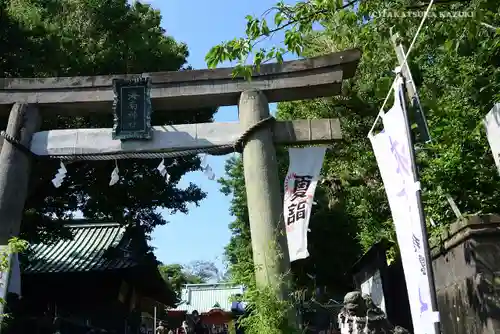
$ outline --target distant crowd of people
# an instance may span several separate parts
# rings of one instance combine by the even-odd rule
[[[203,323],[198,311],[194,310],[189,318],[188,316],[183,322],[181,326],[176,328],[171,328],[167,322],[161,321],[156,329],[156,334],[228,334],[228,329],[227,325],[223,326],[210,326]]]

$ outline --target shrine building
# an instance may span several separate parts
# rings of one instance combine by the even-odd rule
[[[93,329],[114,333],[137,334],[143,324],[151,321],[147,315],[153,315],[155,306],[158,314],[164,314],[167,307],[175,305],[176,299],[175,294],[161,276],[154,256],[148,247],[145,235],[141,227],[135,226],[125,227],[117,223],[94,222],[83,220],[76,220],[65,226],[71,231],[72,239],[61,240],[51,244],[40,243],[31,245],[24,266],[22,261],[21,292],[22,296],[13,308],[17,320],[13,324],[12,333],[33,333],[59,329],[61,333],[84,334]]]

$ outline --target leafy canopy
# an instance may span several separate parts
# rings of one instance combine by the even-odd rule
[[[270,31],[281,29],[296,42],[290,43],[290,38],[285,40],[286,48],[304,58],[351,48],[360,48],[364,53],[355,78],[344,84],[341,96],[332,98],[307,101],[279,103],[278,117],[283,119],[340,117],[344,139],[333,144],[332,154],[328,156],[323,168],[332,209],[337,207],[357,230],[357,239],[365,250],[382,238],[394,239],[386,197],[370,144],[366,136],[394,78],[391,70],[398,64],[391,40],[391,31],[398,32],[404,44],[409,45],[421,20],[417,15],[411,15],[410,11],[425,10],[425,6],[416,9],[414,1],[393,1],[365,0],[347,4],[345,8],[338,1],[310,1],[287,5],[279,2],[265,14],[275,13],[277,19]],[[483,130],[482,119],[500,97],[500,83],[499,56],[500,38],[498,7],[495,1],[477,1],[435,5],[421,32],[409,60],[410,66],[420,94],[422,104],[428,120],[433,142],[427,145],[419,144],[418,155],[426,214],[440,226],[436,233],[456,219],[444,196],[449,194],[464,213],[499,212],[499,180]],[[233,40],[214,47],[206,57],[212,65],[229,56],[243,64],[256,49],[241,47],[239,53],[226,54],[235,48]],[[247,17],[248,28],[259,22],[261,28],[247,29],[246,44],[252,45],[268,35],[263,18]],[[221,58],[213,51],[220,49],[227,53]],[[322,31],[312,31],[313,24],[321,25]],[[468,13],[459,17],[449,17],[453,13]],[[261,64],[254,57],[252,66]],[[281,59],[270,52],[269,58]]]
[[[130,4],[125,0],[53,0],[45,1],[23,0],[0,1],[0,42],[2,46],[0,54],[0,77],[29,77],[82,76],[181,70],[188,55],[187,46],[165,35],[165,30],[160,26],[161,14],[148,5],[138,2]],[[176,165],[169,168],[170,182],[166,183],[155,169],[159,160],[122,160],[118,162],[121,178],[120,182],[111,188],[107,186],[114,165],[114,161],[90,162],[78,162],[67,165],[68,174],[61,188],[55,189],[50,182],[58,168],[59,161],[35,161],[22,229],[23,237],[31,241],[49,239],[56,235],[64,235],[61,225],[48,218],[67,219],[72,217],[72,212],[80,210],[87,219],[114,220],[122,223],[139,222],[151,233],[153,227],[167,223],[156,209],[165,208],[171,213],[180,212],[186,213],[188,203],[198,204],[206,195],[194,183],[183,189],[176,187],[180,179],[187,171],[199,170],[199,158],[176,159]],[[44,115],[42,129],[113,127],[111,112],[105,115],[90,113],[80,116]],[[199,110],[153,114],[153,125],[163,124],[199,122],[211,122],[215,109]],[[1,126],[5,127],[6,120],[1,120]],[[171,164],[173,160],[165,162]]]
[[[335,12],[351,6],[358,1],[350,1],[346,3],[342,0],[314,0],[310,1],[299,1],[292,5],[280,1],[270,8],[260,17],[250,15],[246,16],[246,36],[227,41],[213,47],[206,55],[206,61],[209,68],[213,68],[225,61],[237,62],[233,75],[249,77],[253,70],[252,66],[248,66],[248,61],[252,60],[254,66],[258,69],[261,64],[274,59],[282,63],[284,53],[291,52],[297,56],[301,55],[305,47],[303,35],[312,32],[314,22],[324,22]],[[273,46],[267,49],[258,47],[262,41],[273,36],[277,31],[285,31],[284,47]]]
[[[270,25],[263,18],[247,17],[250,28],[246,37],[215,46],[207,56],[208,65],[214,66],[224,60],[236,60],[239,65],[235,70],[234,75],[248,75],[254,66],[259,67],[262,57],[255,57],[254,53],[261,52],[266,60],[282,60],[272,49],[258,50],[255,44],[271,35],[267,31],[284,30],[286,38],[284,52],[293,52],[303,58],[359,47],[364,53],[355,77],[344,83],[341,95],[337,97],[278,104],[277,117],[281,119],[325,118],[340,118],[344,139],[333,143],[323,166],[323,181],[317,191],[317,207],[313,208],[309,246],[311,250],[326,242],[341,248],[351,245],[352,251],[344,257],[345,264],[334,263],[328,269],[328,260],[343,257],[341,252],[323,251],[313,262],[320,278],[320,268],[341,277],[347,262],[355,256],[357,243],[364,251],[383,238],[396,241],[387,200],[376,162],[367,135],[394,79],[392,71],[398,63],[391,40],[391,30],[400,34],[403,43],[408,47],[422,18],[408,13],[414,1],[365,0],[342,9],[339,1],[300,1],[292,6],[279,3],[266,13],[274,13],[285,20],[277,20],[274,27],[262,28]],[[500,20],[497,1],[474,0],[466,3],[450,3],[436,6],[422,30],[409,59],[409,63],[429,125],[433,142],[428,144],[419,143],[417,148],[425,212],[438,225],[430,229],[433,235],[438,234],[456,219],[446,200],[447,193],[453,198],[464,214],[500,212],[500,180],[483,129],[482,118],[500,98]],[[226,179],[221,180],[224,192],[233,195],[231,211],[236,219],[231,225],[233,236],[226,250],[231,264],[231,270],[236,280],[245,277],[251,282],[251,247],[241,161],[233,160],[228,163]],[[439,13],[468,12],[467,16],[455,17]],[[322,228],[332,228],[333,234],[322,233]],[[320,32],[310,29],[315,24],[322,26]],[[300,281],[295,267],[296,283]]]
[[[196,284],[214,282],[220,282],[224,280],[224,275],[213,262],[207,261],[193,261],[187,265],[175,264],[159,265],[159,271],[165,281],[169,283],[172,288],[177,294],[177,295],[180,300],[182,287],[187,284]]]
[[[197,276],[185,269],[183,265],[177,264],[172,264],[168,265],[160,265],[159,268],[160,273],[165,281],[169,283],[172,288],[177,294],[179,299],[181,293],[182,287],[187,284],[196,284],[203,283],[203,279],[201,277]]]

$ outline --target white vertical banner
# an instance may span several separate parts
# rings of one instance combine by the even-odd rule
[[[500,103],[497,103],[488,113],[485,117],[483,122],[485,126],[487,138],[491,149],[496,166],[500,174]]]
[[[19,261],[17,253],[13,254],[10,254],[8,246],[0,246],[0,256],[6,257],[6,268],[0,272],[0,296],[5,302],[8,293],[14,293],[21,296],[21,277]],[[5,305],[0,302],[0,318],[4,313]]]
[[[18,294],[16,295],[21,296],[21,274],[19,258],[18,253],[13,253],[12,256],[11,271],[9,279],[8,288],[8,292]]]
[[[406,281],[414,329],[414,333],[429,334],[436,334],[434,324],[438,320],[438,314],[431,309],[431,296],[427,273],[426,259],[427,255],[422,242],[423,238],[421,226],[422,218],[418,209],[417,193],[420,189],[419,183],[415,183],[410,152],[410,143],[408,139],[406,125],[402,105],[401,97],[403,80],[399,78],[395,84],[395,100],[394,105],[382,118],[385,130],[375,135],[370,133],[369,135],[387,195],[394,223]]]
[[[307,237],[309,221],[316,187],[320,174],[326,150],[326,146],[319,146],[317,147],[295,148],[289,148],[289,169],[284,184],[284,220],[286,225],[286,229],[290,260],[291,261],[307,258],[309,254],[307,247]]]
[[[0,257],[2,257],[2,261],[6,256],[6,268],[1,268],[4,270],[0,270],[0,298],[2,298],[4,302],[0,304],[0,316],[3,316],[4,312],[5,305],[3,304],[5,303],[7,295],[9,280],[11,260],[11,257],[9,253],[9,246],[0,246]]]

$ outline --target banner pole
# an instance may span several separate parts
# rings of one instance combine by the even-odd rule
[[[419,188],[416,192],[416,197],[418,209],[420,217],[420,226],[423,238],[422,245],[426,254],[427,279],[430,289],[431,304],[432,310],[430,311],[434,313],[438,312],[438,306],[434,275],[432,260],[428,239],[428,233],[425,218],[425,211],[424,213],[421,197],[421,191]],[[403,82],[403,88],[400,92],[401,101],[401,105],[404,117],[406,129],[406,133],[409,145],[409,150],[413,177],[415,183],[419,182],[419,176],[416,161],[414,143],[411,130],[411,125],[409,115],[407,110],[406,87],[406,81],[404,75],[400,72],[396,75],[401,75]],[[441,331],[439,319],[434,319],[434,329],[437,334],[441,333]]]
[[[403,44],[399,43],[398,44],[399,34],[397,33],[390,36],[395,50],[402,73],[405,78],[405,87],[408,94],[409,99],[409,103],[413,108],[416,118],[416,122],[421,135],[422,140],[426,143],[431,142],[431,139],[428,127],[426,118],[422,108],[420,100],[415,83],[407,61],[405,65],[405,58],[406,52]]]

